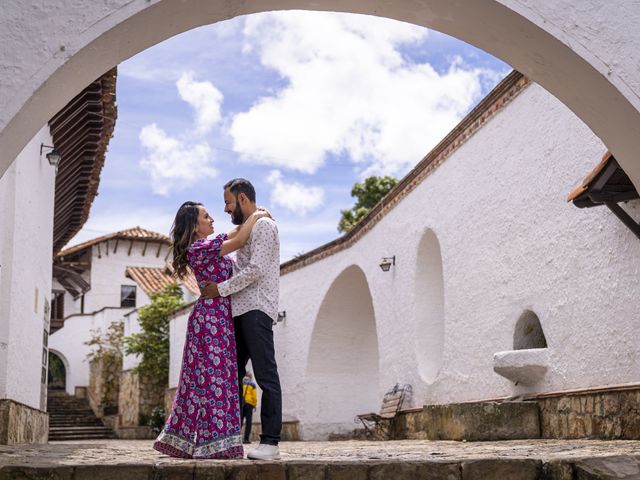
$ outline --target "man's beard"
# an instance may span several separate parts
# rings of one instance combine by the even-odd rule
[[[236,203],[236,207],[232,213],[231,218],[232,223],[235,225],[240,225],[244,223],[244,215],[240,207],[239,203]]]

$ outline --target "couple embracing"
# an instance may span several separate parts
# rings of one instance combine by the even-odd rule
[[[178,209],[172,230],[173,266],[177,276],[184,278],[189,269],[194,273],[202,293],[189,317],[179,381],[171,412],[153,448],[174,457],[191,458],[243,458],[241,429],[241,386],[247,363],[251,359],[256,380],[263,391],[261,413],[262,430],[260,446],[248,454],[249,459],[271,460],[280,459],[278,446],[282,422],[282,399],[273,341],[272,322],[277,316],[279,289],[279,241],[277,228],[269,212],[256,206],[255,189],[247,179],[234,179],[224,186],[225,212],[230,215],[235,228],[212,239],[214,221],[202,204],[187,201]],[[237,250],[235,263],[226,255]]]

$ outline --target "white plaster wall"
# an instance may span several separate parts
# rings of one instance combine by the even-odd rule
[[[304,411],[299,412],[305,438],[323,438],[332,433],[346,433],[353,429],[354,412],[363,413],[377,411],[380,405],[376,398],[379,390],[379,358],[375,316],[370,291],[363,271],[356,266],[351,266],[341,273],[331,286],[320,307],[308,349],[309,353],[306,367]],[[287,391],[288,377],[282,377],[283,390]]]
[[[41,377],[43,354],[43,332],[49,323],[45,313],[45,303],[51,300],[53,210],[54,196],[55,170],[49,164],[45,156],[40,154],[40,143],[52,145],[48,127],[43,127],[23,150],[6,174],[0,178],[0,398],[8,398],[35,408],[45,409],[41,399]]]
[[[600,140],[561,103],[534,83],[474,135],[352,248],[281,277],[281,310],[287,310],[287,321],[276,328],[276,348],[284,391],[284,410],[301,419],[305,419],[307,380],[299,367],[307,362],[308,348],[318,311],[332,281],[348,266],[356,264],[364,271],[373,297],[380,358],[380,386],[376,399],[363,399],[362,414],[368,401],[380,401],[383,393],[397,382],[414,385],[414,404],[457,402],[512,395],[523,392],[492,371],[493,352],[512,349],[514,323],[526,308],[538,314],[549,345],[550,369],[544,382],[528,390],[547,391],[640,381],[640,345],[634,340],[640,324],[640,241],[605,208],[579,209],[565,201],[567,195],[598,162],[605,149]],[[427,228],[433,230],[439,242],[443,261],[445,326],[443,363],[436,380],[424,383],[417,369],[415,289],[419,244]],[[387,274],[378,267],[382,257],[396,255],[396,265]],[[637,202],[626,206],[637,220],[640,216],[640,206]]]
[[[136,333],[140,333],[142,330],[141,326],[138,320],[138,311],[137,309],[132,312],[123,316],[124,326],[124,336],[126,337]],[[123,372],[134,368],[138,366],[142,359],[139,355],[135,354],[125,355],[123,357]]]
[[[444,349],[444,325],[445,321],[444,308],[444,285],[441,250],[437,237],[431,230],[427,230],[419,243],[416,261],[416,276],[414,280],[415,346],[417,364],[420,375],[425,382],[430,383],[436,378],[442,365]]]
[[[127,313],[132,309],[105,308],[91,315],[78,315],[66,318],[64,327],[50,336],[49,342],[50,348],[61,354],[68,363],[67,367],[66,390],[68,394],[74,394],[76,386],[89,386],[89,363],[87,356],[92,348],[84,344],[93,336],[92,331],[99,329],[104,335],[111,323],[123,321],[123,315]]]
[[[149,298],[134,280],[125,276],[126,268],[130,266],[159,268],[165,266],[165,257],[170,247],[162,244],[159,256],[155,256],[158,250],[158,244],[149,244],[143,257],[144,243],[138,241],[134,242],[130,255],[128,254],[130,242],[121,240],[114,254],[116,240],[110,240],[108,251],[106,242],[100,243],[100,250],[96,244],[92,248],[92,252],[90,280],[91,288],[85,295],[85,314],[106,307],[119,307],[121,299],[121,285],[128,285],[137,286],[137,307],[150,303]]]
[[[170,324],[170,354],[169,377],[169,388],[177,388],[179,380],[183,351],[186,338],[187,324],[191,310],[189,309],[180,315],[171,319]]]

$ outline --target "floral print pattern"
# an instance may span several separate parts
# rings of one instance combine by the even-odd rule
[[[174,457],[191,458],[243,458],[240,416],[240,406],[235,337],[230,300],[224,297],[213,299],[198,299],[189,318],[179,381],[172,409],[162,431],[154,443],[153,448]],[[187,258],[200,286],[210,281],[218,283],[227,280],[232,274],[232,260],[220,255],[220,248],[227,235],[223,234],[212,240],[205,239],[197,240],[188,249]]]

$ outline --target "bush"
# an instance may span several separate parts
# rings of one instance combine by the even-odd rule
[[[165,420],[165,413],[164,409],[160,406],[156,406],[152,411],[147,424],[151,429],[154,434],[159,434],[162,430],[164,426]]]

